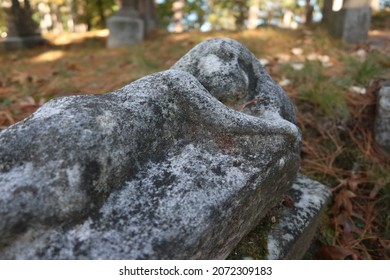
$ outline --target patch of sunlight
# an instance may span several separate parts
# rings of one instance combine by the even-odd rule
[[[341,10],[343,6],[343,2],[345,1],[342,0],[337,0],[333,1],[332,7],[332,11],[337,12]]]
[[[176,42],[177,41],[182,41],[189,40],[191,38],[195,37],[194,34],[194,32],[184,32],[182,33],[172,33],[171,40]],[[197,33],[195,34],[199,35],[199,33]]]
[[[44,32],[44,37],[49,40],[52,44],[57,45],[69,45],[69,44],[81,42],[86,39],[91,38],[103,38],[108,36],[109,34],[109,30],[107,29],[103,29],[101,30],[97,30],[82,32],[75,32],[73,33],[69,32],[65,32],[58,34],[54,34],[49,32],[45,33]]]
[[[109,30],[107,29],[104,29],[100,30],[96,30],[95,33],[97,37],[107,37],[109,34]]]
[[[36,56],[31,59],[31,62],[34,63],[50,62],[55,61],[61,58],[65,55],[64,51],[58,50],[52,50],[40,54]]]

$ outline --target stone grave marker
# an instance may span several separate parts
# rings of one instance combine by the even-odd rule
[[[35,47],[35,46],[44,44],[47,42],[41,36],[37,25],[32,18],[32,12],[28,1],[24,1],[23,4],[18,1],[12,1],[12,5],[8,13],[8,35],[3,42],[3,48],[6,50],[15,50],[19,49]]]
[[[107,42],[107,48],[113,48],[122,46],[131,45],[144,39],[144,28],[145,28],[143,19],[140,16],[138,12],[134,7],[134,0],[122,0],[122,5],[120,10],[113,16],[108,19],[107,23],[110,33]]]
[[[120,89],[106,94],[61,97],[48,102],[28,118],[0,132],[0,259],[225,259],[239,242],[267,213],[270,209],[279,203],[294,183],[300,163],[301,133],[295,123],[295,109],[281,87],[274,82],[253,54],[238,42],[228,39],[211,39],[198,45],[174,65],[172,69],[144,77]]]
[[[365,42],[368,38],[368,32],[370,27],[371,15],[371,9],[369,0],[339,0],[337,1],[333,1],[333,6],[332,8],[329,6],[330,11],[328,11],[327,16],[327,24],[330,31],[335,37],[341,38],[344,42],[349,43],[361,43]]]

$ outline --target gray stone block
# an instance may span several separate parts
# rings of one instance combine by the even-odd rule
[[[345,42],[350,43],[362,43],[367,41],[368,37],[368,32],[370,27],[371,15],[371,7],[361,7],[363,8],[347,9],[345,15],[345,19],[343,29],[343,33],[342,38]]]
[[[321,221],[323,213],[331,199],[332,194],[330,188],[316,181],[310,179],[305,176],[300,174],[288,193],[294,202],[292,207],[286,207],[274,228],[271,231],[268,236],[268,242],[267,246],[268,250],[268,259],[301,259],[311,244],[311,242]]]
[[[292,185],[299,167],[301,134],[296,125],[293,106],[282,90],[268,75],[258,61],[244,46],[233,40],[217,39],[203,42],[175,65],[174,69],[147,76],[111,93],[100,95],[86,95],[57,98],[45,104],[31,116],[0,133],[0,259],[204,259],[225,258],[242,237],[275,205]],[[198,60],[196,67],[187,63]],[[230,108],[217,99],[229,102]],[[201,53],[207,58],[196,57]]]
[[[385,84],[380,90],[378,94],[377,108],[375,126],[375,138],[377,142],[381,147],[387,156],[390,156],[390,84]]]
[[[129,8],[125,9],[122,8],[117,14],[108,19],[107,24],[110,32],[107,43],[107,48],[112,48],[124,46],[128,46],[143,40],[144,39],[145,31],[144,20],[140,18],[137,12]]]
[[[368,1],[363,1],[358,5],[348,5],[348,3],[353,1],[347,1],[343,8],[339,11],[335,12],[336,11],[330,11],[330,17],[327,23],[330,31],[335,37],[341,38],[344,42],[349,43],[362,43],[368,40],[368,32],[370,27],[371,15],[371,9],[369,5]]]
[[[263,220],[257,228],[241,241],[230,256],[233,259],[268,259],[272,260],[279,259],[301,259],[311,244],[312,240],[315,235],[317,227],[321,221],[322,215],[327,205],[330,201],[332,193],[329,188],[300,174],[287,194],[289,199],[284,205],[280,205],[273,209],[267,217],[267,221]]]

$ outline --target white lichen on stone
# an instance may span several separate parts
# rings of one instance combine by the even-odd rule
[[[81,172],[79,164],[75,164],[75,165],[65,170],[67,174],[69,185],[71,188],[75,188],[80,184],[81,176]]]
[[[214,74],[217,72],[222,71],[220,70],[224,71],[224,66],[223,61],[213,54],[211,54],[201,58],[199,63],[201,68],[204,69],[205,73],[205,74],[210,75]]]
[[[46,105],[43,109],[42,107],[37,110],[32,116],[37,119],[47,119],[53,116],[66,113],[66,107],[70,105],[69,104],[73,98],[74,97],[62,97],[52,101],[51,106],[47,108]],[[71,115],[68,116],[71,117]]]
[[[103,134],[111,134],[114,130],[117,125],[117,121],[116,121],[114,116],[111,112],[105,111],[104,113],[96,118],[98,125],[101,129]]]
[[[303,236],[303,233],[313,232],[306,230],[310,227],[315,226],[318,215],[331,197],[331,192],[329,188],[300,174],[293,185],[290,194],[294,200],[294,206],[291,208],[286,208],[282,215],[268,236],[267,242],[268,252],[267,259],[279,259],[284,258],[290,254],[290,251],[298,240],[303,238],[307,238],[307,247],[310,243],[312,236]]]

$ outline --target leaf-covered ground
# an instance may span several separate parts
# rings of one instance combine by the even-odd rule
[[[301,172],[329,186],[333,192],[333,199],[308,258],[331,259],[390,259],[390,161],[383,154],[374,140],[373,131],[377,91],[386,79],[390,79],[390,32],[371,32],[370,44],[347,46],[329,37],[327,33],[319,27],[294,31],[267,28],[239,33],[197,33],[169,34],[162,31],[155,31],[143,42],[130,47],[105,49],[107,30],[81,34],[65,34],[58,36],[46,36],[52,45],[29,50],[9,52],[0,51],[0,130],[5,128],[29,115],[50,99],[59,96],[78,94],[96,94],[111,91],[150,73],[165,70],[199,42],[211,37],[229,37],[241,41],[260,59],[275,80],[281,84],[294,102],[298,110],[298,123],[303,132],[302,161]]]

